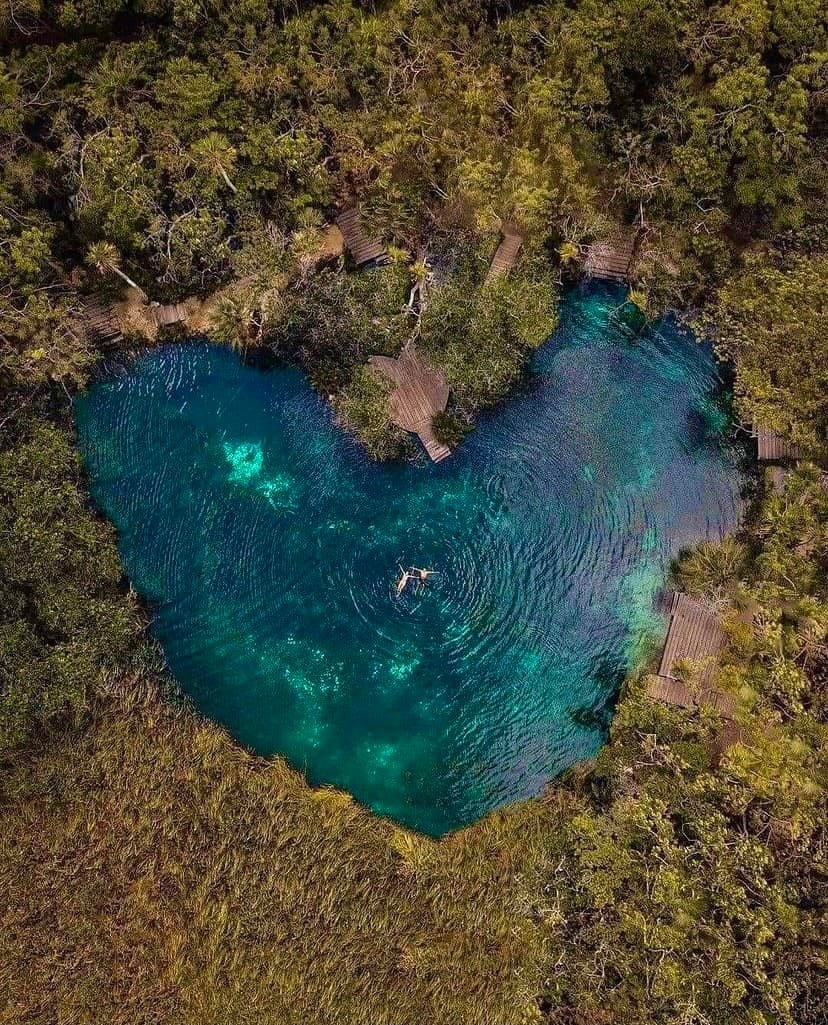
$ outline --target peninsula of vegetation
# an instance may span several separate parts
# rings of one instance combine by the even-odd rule
[[[0,0],[0,1019],[11,1022],[289,1022],[607,1025],[820,1025],[828,1014],[821,931],[826,892],[826,684],[828,680],[828,263],[826,122],[828,30],[819,0],[491,2],[188,0]],[[632,335],[666,311],[675,311],[711,342],[732,377],[736,420],[756,439],[760,462],[739,533],[684,553],[674,568],[669,640],[623,682],[606,745],[535,799],[511,804],[437,841],[370,813],[343,791],[312,787],[282,760],[256,757],[186,703],[147,630],[149,613],[125,579],[113,529],[93,506],[75,435],[74,400],[110,364],[157,343],[203,336],[259,365],[299,365],[345,427],[378,459],[422,458],[450,459],[486,410],[514,397],[532,354],[556,327],[561,290],[585,276],[626,279],[617,314]]]

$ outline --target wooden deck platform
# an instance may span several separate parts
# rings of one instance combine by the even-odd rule
[[[685,708],[693,708],[696,704],[695,697],[690,689],[682,681],[669,677],[658,675],[650,678],[647,690],[647,694],[651,699],[664,702],[664,703]]]
[[[717,616],[702,604],[679,592],[673,594],[668,630],[658,674],[650,678],[646,694],[652,699],[692,710],[702,706],[712,707],[726,719],[733,721],[738,704],[735,696],[712,685],[711,681],[719,655],[727,643],[727,637]],[[692,688],[674,675],[676,666],[684,660],[701,664],[700,688]],[[726,738],[718,742],[718,756],[735,740]],[[742,736],[731,730],[726,736],[738,739]]]
[[[84,299],[80,314],[76,321],[76,330],[83,332],[89,339],[103,348],[119,346],[123,341],[123,335],[120,321],[114,309],[110,306],[103,305],[94,299]]]
[[[351,207],[337,217],[336,224],[342,235],[346,246],[355,265],[361,267],[369,264],[383,262],[388,258],[385,249],[379,240],[369,238],[365,233],[362,226],[361,216],[358,207]]]
[[[390,415],[392,422],[404,430],[417,434],[431,459],[437,463],[450,455],[450,449],[435,438],[432,427],[432,418],[438,412],[445,410],[449,395],[449,389],[443,374],[429,366],[417,352],[415,345],[408,345],[398,359],[382,356],[372,356],[368,364],[396,386],[390,395]]]
[[[752,436],[757,440],[757,456],[759,461],[775,463],[786,462],[794,462],[801,458],[801,453],[797,447],[775,432],[759,424],[755,424],[752,428]]]
[[[724,717],[730,719],[734,718],[737,702],[733,695],[713,687],[706,687],[695,693],[683,682],[672,677],[658,675],[651,678],[647,688],[647,695],[652,699],[683,708],[691,709],[703,706],[712,707]]]
[[[677,664],[684,660],[703,663],[700,680],[703,685],[707,684],[715,671],[717,657],[727,644],[727,637],[718,618],[703,605],[680,592],[675,592],[667,636],[658,672],[659,676],[674,679],[674,671]]]
[[[520,249],[523,243],[523,237],[514,229],[510,227],[504,227],[502,239],[494,255],[485,280],[489,282],[508,273],[516,265]]]
[[[619,281],[628,281],[639,232],[632,229],[628,231],[620,231],[611,237],[593,242],[587,249],[583,267],[587,278],[603,278]]]
[[[165,305],[154,305],[149,307],[149,314],[156,327],[163,327],[185,321],[187,313],[184,302]]]

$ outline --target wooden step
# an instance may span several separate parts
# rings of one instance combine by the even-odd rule
[[[523,243],[523,237],[516,232],[508,231],[504,236],[494,255],[486,277],[487,282],[504,275],[514,268],[517,262],[519,251]]]
[[[157,327],[163,327],[178,323],[185,320],[187,315],[184,303],[176,303],[174,304],[151,306],[149,312],[152,319]]]
[[[336,220],[337,226],[341,232],[348,250],[354,263],[358,267],[371,263],[381,262],[388,258],[383,244],[378,240],[367,237],[363,230],[360,213],[357,207],[351,207],[340,215]]]
[[[584,271],[588,278],[605,278],[613,280],[627,280],[635,251],[637,232],[632,231],[625,233],[621,233],[594,242],[588,247],[584,261]]]

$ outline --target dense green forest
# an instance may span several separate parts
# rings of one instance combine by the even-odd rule
[[[0,0],[0,1020],[12,1022],[546,1022],[550,1025],[817,1025],[828,1018],[821,926],[826,894],[826,688],[828,673],[828,491],[823,470],[828,419],[828,251],[825,124],[828,95],[828,29],[820,0],[495,2],[412,0],[267,3],[262,0]],[[143,294],[154,302],[213,296],[215,341],[298,362],[378,456],[405,454],[407,441],[388,424],[383,387],[364,367],[369,353],[395,354],[412,334],[452,384],[453,403],[440,431],[455,443],[481,408],[507,398],[530,353],[553,329],[560,285],[579,274],[587,244],[633,222],[641,229],[633,303],[648,315],[676,308],[702,328],[732,367],[739,418],[763,421],[800,446],[805,458],[782,485],[761,477],[739,536],[686,554],[675,569],[681,586],[720,607],[732,640],[717,682],[738,699],[743,742],[721,751],[716,713],[670,709],[644,697],[647,665],[624,685],[607,746],[536,800],[511,806],[437,843],[370,815],[336,790],[313,790],[285,763],[254,758],[182,702],[146,632],[146,614],[123,578],[112,529],[92,509],[74,439],[71,396],[93,376],[105,352],[78,324],[83,303]],[[392,259],[369,274],[313,264],[325,223],[354,200]],[[526,239],[517,273],[486,286],[485,271],[504,224],[516,224]]]

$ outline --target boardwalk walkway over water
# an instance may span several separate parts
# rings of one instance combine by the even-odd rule
[[[390,417],[393,423],[406,431],[417,434],[431,459],[437,463],[450,455],[450,449],[438,441],[433,432],[432,419],[435,414],[445,410],[449,395],[449,389],[443,374],[429,366],[417,352],[415,345],[409,344],[403,351],[398,359],[382,356],[372,356],[368,363],[396,386],[390,395]]]

